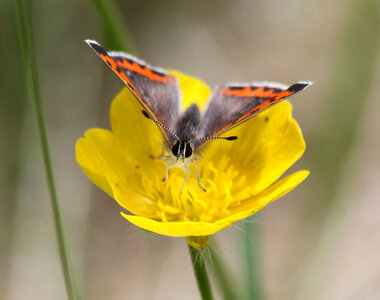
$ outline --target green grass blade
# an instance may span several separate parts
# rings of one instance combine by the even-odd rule
[[[71,261],[67,242],[65,237],[61,214],[57,197],[52,167],[49,150],[49,146],[44,117],[39,85],[38,75],[31,32],[30,31],[30,22],[27,14],[25,10],[25,4],[23,0],[15,0],[15,16],[18,24],[18,28],[20,44],[20,49],[22,55],[28,95],[35,117],[37,123],[43,159],[45,167],[48,188],[52,207],[59,252],[63,271],[68,298],[71,300],[78,300],[80,298],[75,279],[73,268]]]
[[[118,50],[127,51],[134,54],[137,54],[137,48],[132,36],[126,25],[123,21],[116,4],[113,0],[91,0],[91,2],[94,7],[95,8],[98,22],[102,30],[104,39],[105,39],[104,43],[108,49],[108,47],[113,50]]]
[[[16,22],[12,22],[14,16],[8,12],[12,12],[13,5],[10,1],[6,1],[0,4],[0,16],[1,40],[6,43],[6,47],[0,47],[0,81],[3,88],[0,89],[0,139],[1,143],[0,152],[0,164],[1,168],[0,175],[0,234],[1,238],[0,247],[0,285],[1,297],[4,299],[10,299],[11,290],[12,272],[14,245],[16,238],[17,225],[16,218],[19,201],[18,197],[23,171],[22,160],[24,152],[25,142],[23,134],[26,107],[25,87],[19,83],[20,69],[22,69],[22,63],[18,52],[19,46],[18,40],[13,38],[17,35]]]

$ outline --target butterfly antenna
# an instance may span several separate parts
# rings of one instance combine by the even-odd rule
[[[231,136],[227,137],[205,137],[193,139],[192,141],[210,140],[217,139],[222,139],[231,141],[234,140],[238,139],[238,137],[236,136]]]
[[[163,124],[159,122],[153,118],[144,110],[142,110],[143,115],[148,119],[149,119],[153,121],[158,125],[163,128],[168,132],[172,134],[173,136],[177,138],[177,140],[181,140],[180,139],[176,133],[172,130]]]

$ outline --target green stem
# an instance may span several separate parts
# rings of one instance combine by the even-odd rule
[[[193,267],[198,286],[202,299],[203,300],[212,300],[213,298],[212,292],[211,290],[207,272],[205,262],[200,252],[189,245],[188,245],[191,257]]]
[[[259,223],[253,223],[252,220],[254,217],[257,218],[257,215],[247,220],[243,222],[244,226],[243,235],[243,256],[243,263],[245,283],[245,290],[247,295],[247,299],[258,300],[262,298],[261,289],[260,271],[260,267],[259,260],[260,262],[259,241]]]
[[[53,213],[56,233],[60,258],[64,276],[67,295],[70,300],[76,300],[80,298],[76,284],[75,278],[68,247],[65,237],[61,214],[57,197],[49,150],[49,146],[44,117],[39,85],[38,75],[31,32],[30,31],[30,21],[28,18],[29,14],[25,13],[25,4],[23,0],[15,0],[15,13],[18,26],[21,53],[23,58],[24,70],[28,94],[34,113],[37,124],[45,169],[48,187]]]
[[[211,267],[217,283],[219,287],[223,294],[223,298],[227,300],[233,300],[240,298],[237,296],[233,287],[235,283],[226,275],[231,274],[228,270],[223,260],[220,256],[215,249],[219,248],[217,244],[216,239],[213,239],[212,243],[209,247],[211,258],[211,263],[212,263]]]

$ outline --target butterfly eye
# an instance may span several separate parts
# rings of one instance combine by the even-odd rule
[[[185,154],[185,158],[186,158],[190,157],[193,153],[193,150],[189,143],[188,143],[186,147]]]
[[[177,157],[180,144],[180,142],[178,141],[173,145],[171,151],[172,149],[172,154]]]

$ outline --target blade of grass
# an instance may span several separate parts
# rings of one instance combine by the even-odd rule
[[[24,0],[14,0],[15,8],[15,15],[18,26],[18,32],[20,43],[20,48],[22,56],[26,81],[28,96],[32,108],[34,113],[38,129],[43,159],[45,168],[47,182],[53,213],[59,252],[65,283],[68,298],[71,300],[78,300],[80,298],[75,279],[73,268],[69,252],[69,248],[65,236],[61,213],[57,197],[52,167],[49,150],[49,146],[44,117],[39,85],[38,75],[30,26],[29,14],[26,13],[25,4]]]
[[[98,22],[101,27],[105,41],[105,45],[113,50],[120,50],[127,51],[134,54],[137,54],[137,48],[135,43],[133,37],[128,28],[123,22],[117,6],[113,0],[91,0],[91,2],[94,7],[95,8]]]
[[[254,300],[258,300],[262,298],[261,283],[260,271],[261,271],[260,261],[259,240],[260,229],[258,222],[252,222],[253,218],[257,219],[257,215],[256,215],[242,222],[243,226],[243,241],[242,250],[243,276],[245,284],[245,289],[246,299]]]
[[[0,81],[2,84],[0,91],[0,139],[1,143],[0,150],[0,164],[1,168],[0,175],[0,234],[1,238],[0,249],[0,286],[1,296],[5,299],[10,299],[11,281],[12,255],[16,233],[16,212],[19,205],[18,200],[18,194],[20,186],[20,179],[22,172],[23,142],[23,136],[22,134],[24,126],[26,101],[25,96],[25,88],[19,84],[18,80],[19,76],[19,71],[23,67],[17,52],[19,47],[17,39],[13,37],[18,35],[16,25],[13,21],[12,9],[13,5],[10,1],[6,1],[1,4],[0,13],[1,43],[0,52]]]

